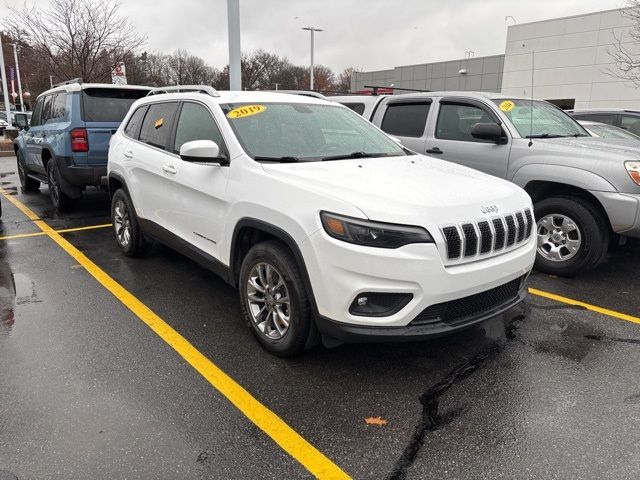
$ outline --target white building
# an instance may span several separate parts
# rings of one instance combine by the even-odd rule
[[[633,21],[624,15],[625,8],[542,21],[508,26],[505,54],[479,58],[401,67],[378,72],[368,72],[353,74],[351,91],[363,90],[364,85],[388,86],[392,84],[397,87],[436,90],[442,89],[500,91],[508,95],[530,97],[532,90],[535,98],[549,100],[564,108],[617,107],[640,109],[640,88],[628,81],[616,77],[617,68],[611,53],[619,39],[624,47],[640,54],[640,46],[628,35],[634,26]],[[440,70],[446,72],[437,77],[432,73]],[[489,72],[486,67],[495,63],[496,67]],[[491,79],[491,75],[500,77],[497,82]]]
[[[517,96],[531,96],[533,79],[533,97],[549,100],[565,108],[619,107],[630,108],[640,108],[640,89],[630,82],[615,77],[616,67],[611,52],[619,38],[625,48],[640,53],[640,49],[628,35],[634,23],[619,9],[510,26],[508,30],[502,81],[502,93]],[[534,68],[532,77],[532,64]]]

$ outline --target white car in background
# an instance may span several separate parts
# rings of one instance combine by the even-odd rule
[[[405,149],[363,118],[339,104],[305,96],[263,92],[219,92],[204,86],[161,87],[135,102],[110,143],[108,173],[115,237],[124,255],[135,256],[148,252],[150,239],[163,242],[220,274],[228,283],[239,288],[241,311],[262,345],[272,353],[284,356],[299,353],[322,337],[326,345],[361,340],[411,340],[448,333],[491,318],[523,300],[526,280],[534,261],[536,247],[531,199],[522,189],[509,182]]]

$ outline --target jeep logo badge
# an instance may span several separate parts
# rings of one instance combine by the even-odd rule
[[[487,206],[481,206],[481,212],[485,214],[490,213],[495,213],[497,214],[499,210],[497,206],[495,205],[491,205]]]

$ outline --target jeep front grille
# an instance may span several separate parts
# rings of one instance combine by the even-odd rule
[[[533,230],[533,215],[529,208],[487,220],[482,220],[462,222],[457,225],[451,225],[441,226],[446,245],[448,260],[455,260],[470,259],[501,252],[516,246],[529,239]]]

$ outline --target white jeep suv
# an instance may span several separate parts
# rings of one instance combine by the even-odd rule
[[[363,340],[411,340],[451,332],[497,315],[520,301],[525,295],[525,281],[533,265],[536,250],[531,201],[525,191],[511,183],[458,165],[412,153],[348,108],[333,102],[296,95],[262,92],[219,92],[204,86],[161,87],[135,103],[110,143],[107,179],[112,199],[112,217],[116,239],[125,255],[134,256],[146,253],[152,240],[166,244],[212,269],[239,290],[241,310],[261,344],[275,355],[293,355],[322,339],[326,345]]]

